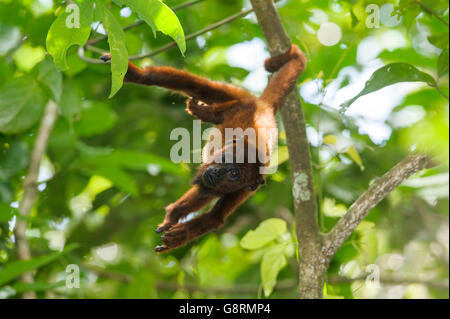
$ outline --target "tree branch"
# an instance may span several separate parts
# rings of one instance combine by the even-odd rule
[[[192,293],[198,291],[207,294],[254,294],[258,293],[258,288],[253,285],[238,285],[226,287],[204,287],[193,284],[188,284],[180,285],[176,283],[168,282],[156,282],[156,287],[161,290],[168,290],[175,291],[181,289]],[[133,282],[134,278],[130,275],[118,272],[106,270],[98,266],[82,263],[80,266],[92,272],[101,277],[122,282],[122,283],[129,284]],[[285,280],[277,283],[274,289],[277,290],[288,290],[295,289],[297,282],[290,280]]]
[[[436,12],[429,8],[424,4],[420,1],[416,0],[413,1],[420,6],[423,10],[430,14],[434,16],[448,27],[449,27],[449,23],[446,21],[436,13]]]
[[[449,281],[431,279],[431,280],[420,279],[410,278],[401,278],[389,276],[382,276],[379,278],[379,282],[386,285],[401,285],[418,284],[422,284],[431,287],[439,289],[443,289],[448,290],[449,288]],[[368,279],[365,277],[349,278],[338,276],[330,276],[327,281],[330,284],[336,285],[340,284],[351,283],[357,281],[365,281]]]
[[[254,10],[248,9],[237,13],[230,16],[222,20],[217,22],[197,31],[186,36],[185,39],[187,41],[191,40],[202,34],[206,33],[223,25],[231,22],[240,18],[244,17]],[[177,46],[175,41],[169,43],[154,51],[147,53],[135,55],[130,57],[130,60],[134,60],[141,59],[147,57],[153,56],[167,50],[167,49]]]
[[[197,31],[186,36],[184,40],[189,41],[201,35],[210,31],[218,28],[222,26],[240,18],[244,17],[253,11],[253,9],[247,9],[232,15],[222,20],[217,22]],[[78,48],[78,55],[80,59],[88,63],[93,64],[104,64],[106,63],[98,59],[87,58],[84,54],[85,49],[95,52],[99,53],[99,52],[103,53],[100,49],[92,46],[93,43],[88,42],[86,46]],[[129,57],[129,60],[136,60],[148,57],[154,56],[176,46],[177,45],[175,41],[172,41],[151,52],[134,55]]]
[[[390,193],[394,189],[406,179],[415,173],[432,166],[430,161],[427,155],[419,154],[415,154],[407,157],[395,166],[384,175],[373,183],[350,207],[345,215],[340,219],[329,233],[325,236],[322,251],[323,258],[325,259],[325,265],[328,265],[334,255],[343,243],[351,234],[368,213],[374,207]]]
[[[120,282],[127,284],[129,284],[133,282],[134,278],[130,275],[119,272],[112,271],[106,270],[104,268],[97,266],[85,263],[82,263],[80,266],[92,272],[101,277],[114,280]]]
[[[290,161],[296,220],[296,226],[299,249],[300,262],[299,266],[300,298],[321,298],[323,288],[323,277],[319,270],[319,262],[317,258],[317,253],[321,248],[317,214],[317,205],[314,192],[311,158],[306,132],[305,121],[298,92],[295,88],[286,98],[280,111],[286,132]],[[259,24],[266,39],[269,50],[272,56],[285,52],[290,48],[291,42],[283,27],[279,16],[272,0],[251,0]]]
[[[258,294],[260,289],[253,284],[245,285],[236,285],[225,287],[212,286],[208,287],[204,287],[193,284],[188,284],[180,285],[175,283],[159,282],[156,285],[158,289],[163,290],[184,290],[190,292],[201,292],[207,294],[226,294],[224,295],[233,294]],[[281,291],[292,290],[297,287],[297,282],[290,280],[278,281],[274,288],[275,291]]]
[[[39,129],[32,152],[28,172],[23,184],[23,197],[19,205],[18,211],[21,216],[25,217],[25,220],[17,219],[15,230],[15,243],[17,258],[19,260],[29,260],[31,257],[30,249],[26,235],[27,225],[26,217],[28,217],[35,202],[38,191],[37,190],[37,183],[40,165],[41,161],[46,149],[50,135],[57,117],[58,109],[56,104],[51,100],[47,105],[44,116],[41,121]],[[20,276],[23,283],[33,283],[34,281],[32,272],[26,272]],[[28,299],[35,298],[35,294],[32,290],[23,294],[23,298]]]
[[[201,292],[207,294],[257,294],[259,289],[253,285],[236,285],[225,287],[204,287],[191,283],[180,285],[176,283],[168,282],[157,282],[156,285],[157,289],[170,291],[183,290],[190,292]],[[80,266],[90,271],[101,277],[128,284],[132,283],[134,279],[132,276],[123,273],[107,270],[97,266],[84,263]],[[295,289],[297,282],[290,280],[285,280],[277,283],[274,290],[288,290]]]
[[[157,282],[156,285],[157,289],[170,291],[183,290],[190,292],[201,292],[207,294],[257,294],[260,290],[252,284],[244,284],[225,287],[216,287],[212,286],[208,287],[204,287],[189,283],[187,284],[181,285],[171,282]],[[381,284],[382,283],[388,285],[398,285],[421,284],[439,289],[448,289],[448,282],[436,280],[427,280],[411,278],[400,278],[385,276],[379,278]],[[100,267],[84,263],[80,266],[101,277],[128,284],[132,283],[134,279],[132,276],[123,273],[106,270]],[[335,285],[355,282],[356,281],[366,281],[366,277],[349,278],[338,276],[332,276],[327,279],[327,283]],[[286,291],[294,289],[298,286],[297,282],[292,280],[285,280],[283,281],[279,281],[274,288],[275,291]]]
[[[173,7],[172,10],[174,12],[181,9],[186,8],[201,2],[206,1],[204,0],[196,0],[184,3],[183,3]],[[139,20],[123,28],[123,32],[139,26],[145,24],[145,20]],[[106,39],[107,39],[107,35],[103,35],[96,38],[91,39],[87,41],[87,45],[94,45]]]

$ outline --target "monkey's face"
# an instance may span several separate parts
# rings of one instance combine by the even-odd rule
[[[260,173],[260,163],[248,163],[247,156],[242,163],[237,162],[233,151],[235,147],[223,148],[222,152],[216,155],[213,162],[202,165],[194,181],[195,184],[200,184],[206,189],[217,194],[224,194],[243,189],[246,189],[250,191],[256,190],[259,186],[265,182]]]

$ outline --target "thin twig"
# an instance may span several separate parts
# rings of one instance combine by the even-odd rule
[[[442,91],[437,83],[435,84],[437,85],[432,85],[432,87],[435,87],[441,96],[442,96],[446,99],[449,100],[449,97]]]
[[[206,33],[223,25],[245,16],[253,11],[253,9],[248,9],[235,14],[228,17],[220,21],[202,29],[190,34],[185,37],[186,41],[193,39],[202,34]],[[140,59],[158,54],[168,49],[176,46],[176,42],[171,42],[160,48],[154,51],[147,53],[135,55],[130,57],[130,60],[135,60]]]
[[[183,290],[191,293],[194,292],[201,292],[207,294],[226,294],[257,294],[259,290],[258,284],[244,284],[220,287],[214,286],[205,287],[190,283],[181,285],[171,282],[157,282],[156,285],[157,289],[172,291]],[[426,280],[410,278],[383,277],[379,279],[381,283],[394,285],[422,284],[440,289],[448,289],[448,282],[436,280]],[[127,284],[130,284],[134,278],[130,275],[118,272],[106,270],[100,267],[84,263],[80,266],[101,277],[113,280]],[[339,276],[330,276],[327,281],[330,284],[342,284],[366,280],[366,277],[351,278],[347,278]],[[297,288],[298,284],[295,280],[284,280],[277,283],[274,289],[276,291],[289,291]]]
[[[231,22],[247,15],[253,11],[253,9],[248,9],[235,14],[228,17],[224,19],[188,35],[185,38],[186,41],[192,40],[198,36],[208,32],[214,29],[218,28],[223,25]],[[139,54],[129,57],[129,60],[136,60],[156,55],[176,46],[176,42],[173,41],[153,51],[146,53]],[[105,64],[102,60],[89,58],[84,55],[85,50],[82,46],[78,50],[78,56],[84,61],[93,64]],[[90,46],[86,46],[86,49],[99,53],[101,50],[97,48]],[[106,63],[110,63],[109,61]]]
[[[205,287],[199,286],[195,284],[188,284],[180,285],[175,283],[167,282],[159,282],[156,284],[158,289],[163,290],[168,290],[173,291],[180,290],[184,290],[191,293],[194,292],[201,292],[207,294],[207,295],[212,294],[224,295],[233,294],[256,294],[259,292],[259,288],[257,284],[244,284],[229,286],[219,287],[215,286]],[[277,283],[273,290],[278,291],[286,291],[296,289],[297,285],[297,282],[290,280],[285,280]]]
[[[374,207],[407,178],[416,173],[432,166],[430,159],[427,155],[419,154],[415,154],[407,157],[395,166],[384,175],[372,183],[367,191],[364,192],[350,207],[347,212],[336,224],[333,228],[324,238],[322,250],[321,254],[324,260],[324,266],[328,265],[334,255],[344,242],[356,228],[363,219],[370,211]]]
[[[174,12],[181,9],[186,8],[201,2],[206,1],[204,0],[196,0],[188,2],[172,7],[172,11],[174,11]],[[107,39],[107,35],[103,35],[98,37],[87,41],[87,45],[94,45],[106,39]],[[128,30],[139,26],[146,23],[145,22],[144,20],[139,20],[134,23],[127,26],[123,28],[123,32]]]
[[[176,283],[168,282],[157,282],[156,287],[161,290],[171,290],[169,291],[184,290],[190,292],[202,292],[208,294],[251,294],[258,293],[258,286],[251,284],[220,287],[204,287],[193,284],[186,284],[180,285]],[[90,271],[101,277],[113,280],[127,284],[133,282],[134,278],[130,275],[118,272],[106,270],[98,266],[82,263],[81,267]],[[279,281],[273,290],[287,290],[296,289],[297,283],[291,280]]]
[[[425,10],[425,11],[434,16],[438,19],[448,27],[449,27],[449,23],[446,21],[436,13],[436,12],[429,8],[424,4],[420,1],[416,0],[413,1]]]
[[[133,281],[133,277],[127,274],[106,270],[105,269],[98,266],[93,265],[85,263],[82,263],[80,266],[92,272],[101,277],[110,279],[124,283],[128,284],[132,282]]]
[[[27,227],[28,227],[26,218],[28,217],[37,197],[37,183],[40,165],[42,159],[48,144],[49,138],[58,114],[58,106],[51,100],[47,105],[44,116],[43,116],[32,152],[28,172],[23,184],[23,197],[19,205],[18,211],[21,216],[25,217],[24,220],[18,218],[15,230],[15,242],[17,257],[18,260],[30,260],[31,256],[29,244],[26,235]],[[24,272],[21,277],[22,282],[29,284],[33,283],[34,281],[32,272]],[[30,291],[23,294],[23,298],[28,299],[36,297],[34,291]]]
[[[404,285],[417,284],[421,284],[435,288],[440,289],[449,289],[449,282],[444,280],[429,280],[413,278],[398,278],[390,276],[380,276],[379,282],[388,285]],[[334,285],[340,284],[351,283],[357,281],[364,281],[368,279],[365,277],[349,278],[338,276],[330,276],[327,281],[330,284],[336,284]]]

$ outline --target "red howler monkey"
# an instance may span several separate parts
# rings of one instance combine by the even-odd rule
[[[285,97],[295,85],[299,76],[306,64],[306,58],[297,46],[293,45],[290,50],[280,55],[265,60],[265,69],[270,72],[277,72],[270,80],[262,95],[258,99],[246,90],[231,85],[212,81],[175,68],[151,66],[143,69],[138,68],[130,62],[124,81],[144,85],[157,85],[187,95],[187,112],[205,122],[213,123],[222,134],[223,148],[208,157],[208,161],[204,162],[192,182],[193,186],[177,201],[167,206],[165,219],[156,230],[159,233],[166,232],[162,237],[163,245],[155,247],[155,251],[160,252],[167,251],[184,245],[196,238],[212,230],[219,228],[234,209],[247,199],[265,181],[260,169],[267,166],[268,162],[250,161],[246,154],[243,162],[236,161],[236,140],[226,140],[225,128],[245,130],[251,128],[258,130],[262,129],[263,133],[258,135],[258,139],[262,139],[266,148],[265,154],[270,156],[271,144],[275,137],[272,128],[276,128],[275,115],[282,104]],[[198,211],[216,197],[220,197],[210,211],[184,223],[177,222],[190,213]],[[258,153],[258,143],[252,143],[247,139],[243,140],[245,152],[254,148]],[[110,59],[109,54],[101,57],[105,61]]]

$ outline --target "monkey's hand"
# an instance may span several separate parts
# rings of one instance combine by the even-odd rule
[[[163,252],[179,247],[186,245],[189,242],[213,230],[218,228],[222,223],[218,216],[207,213],[185,223],[179,223],[170,228],[162,237],[163,245],[157,246],[155,249],[156,252]]]
[[[157,229],[156,230],[157,233],[161,233],[168,230],[169,229],[174,225],[178,223],[178,219],[188,214],[188,212],[184,211],[174,203],[169,205],[168,205],[165,210],[166,210],[166,216],[164,220],[161,224],[159,224]]]
[[[156,232],[159,233],[166,231],[174,225],[178,223],[179,219],[184,217],[193,212],[198,211],[204,206],[210,202],[214,197],[212,194],[206,193],[203,190],[199,185],[194,185],[191,189],[184,194],[177,202],[171,204],[166,207],[166,215],[163,222],[157,226],[159,226]]]

